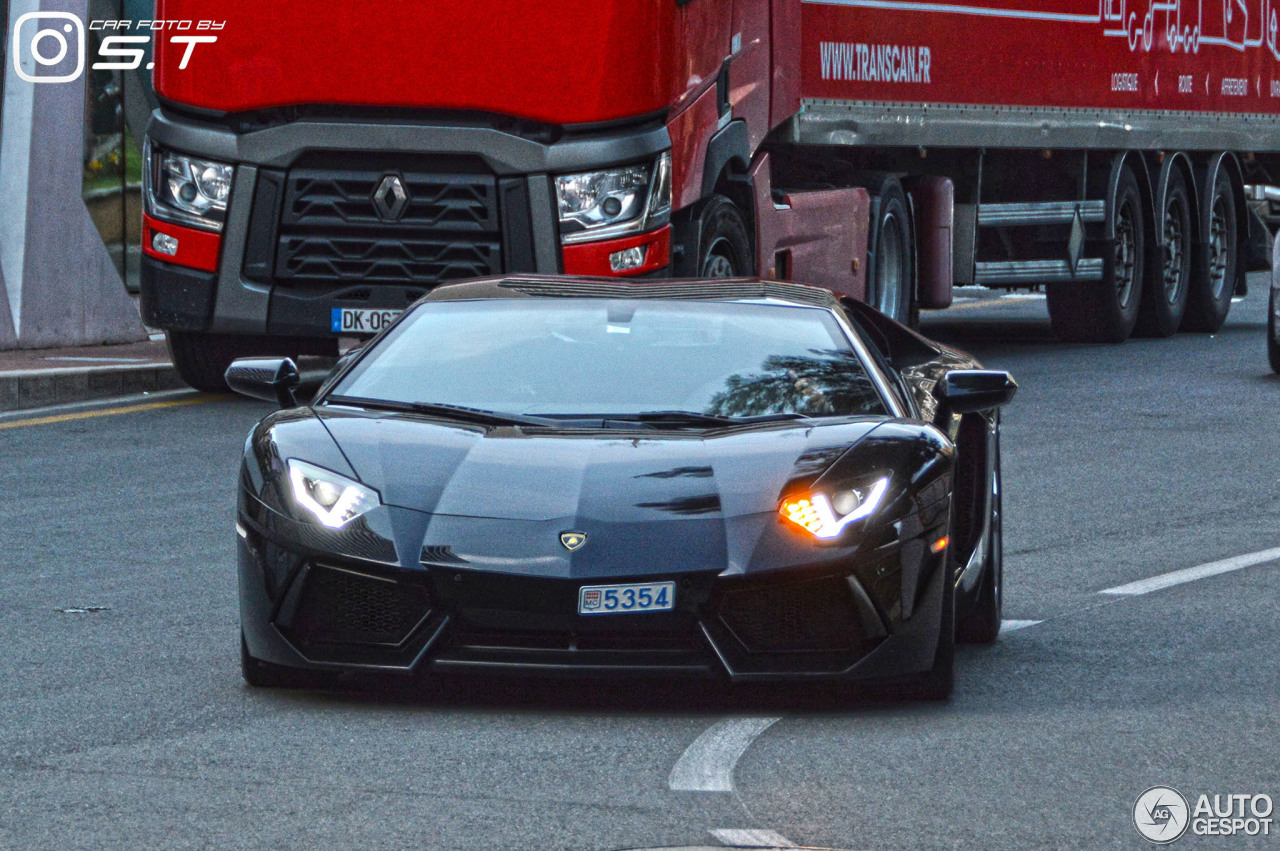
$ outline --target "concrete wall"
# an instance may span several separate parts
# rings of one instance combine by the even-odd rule
[[[0,278],[7,298],[0,302],[0,348],[32,348],[136,341],[146,337],[135,305],[129,297],[82,200],[85,105],[85,75],[66,83],[34,83],[21,80],[12,65],[17,57],[28,74],[63,75],[75,72],[76,38],[68,34],[69,54],[59,65],[38,69],[27,51],[7,57],[4,76],[4,103],[0,118]],[[85,20],[88,0],[9,0],[9,40],[19,17],[30,12],[67,12]],[[44,45],[46,56],[57,52],[53,43]],[[28,22],[23,35],[36,29]]]

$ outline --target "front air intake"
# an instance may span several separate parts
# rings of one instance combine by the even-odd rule
[[[306,575],[292,629],[298,639],[308,644],[332,644],[398,646],[406,642],[430,613],[430,602],[426,588],[420,584],[402,582],[329,566],[313,566]]]
[[[863,639],[847,580],[840,575],[806,581],[731,590],[723,594],[718,610],[720,620],[749,654],[768,654],[806,652],[848,652],[859,646]]]

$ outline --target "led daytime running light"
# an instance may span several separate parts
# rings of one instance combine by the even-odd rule
[[[380,499],[377,492],[330,471],[290,458],[288,465],[293,497],[299,506],[309,512],[323,525],[332,529],[338,529],[379,505]],[[337,496],[328,506],[317,500],[315,494],[333,495],[336,491]]]
[[[821,539],[828,540],[837,537],[849,525],[870,516],[879,506],[887,489],[889,479],[885,477],[877,481],[855,509],[843,517],[837,517],[830,500],[824,493],[814,493],[809,496],[786,501],[780,506],[783,517]]]

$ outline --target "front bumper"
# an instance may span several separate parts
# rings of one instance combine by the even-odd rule
[[[563,257],[551,179],[553,175],[652,159],[672,144],[666,128],[649,126],[544,140],[522,137],[490,127],[350,120],[306,120],[239,131],[157,110],[147,132],[155,145],[237,165],[215,269],[202,274],[202,299],[193,299],[176,287],[173,264],[151,255],[143,257],[143,304],[158,306],[144,317],[158,327],[219,333],[330,336],[334,308],[402,309],[441,282],[508,273],[561,273],[567,266],[598,265],[597,257],[584,257],[585,243],[573,258]],[[366,209],[385,175],[400,175],[412,201],[394,221],[384,221]],[[650,262],[634,274],[651,274],[658,266]],[[666,242],[650,256],[665,257]]]
[[[334,557],[272,540],[243,517],[238,554],[242,625],[251,655],[267,662],[312,670],[421,672],[476,671],[575,676],[604,675],[695,676],[750,680],[890,678],[928,670],[933,663],[944,598],[945,557],[907,543],[838,566],[797,567],[727,578],[711,570],[644,576],[643,581],[675,580],[678,588],[673,612],[581,617],[576,610],[579,586],[596,580],[531,577],[466,570],[449,564],[447,554],[424,553],[424,565],[412,568]],[[885,589],[905,584],[910,576],[909,603],[890,602]],[[599,581],[628,582],[628,577],[607,577]]]

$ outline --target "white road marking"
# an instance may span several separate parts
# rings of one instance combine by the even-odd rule
[[[782,849],[795,847],[791,842],[777,832],[766,829],[714,829],[710,832],[715,839],[724,845],[732,847],[749,848],[767,848]]]
[[[1037,620],[1022,620],[1004,619],[1001,625],[1000,634],[1010,633],[1016,631],[1040,624],[1043,621]]]
[[[755,739],[781,718],[775,717],[763,718],[733,718],[721,720],[709,728],[690,744],[673,767],[669,777],[669,788],[674,791],[733,792],[733,771],[738,761]]]
[[[1132,596],[1143,595],[1167,588],[1269,562],[1280,560],[1280,548],[1274,548],[1175,571],[1138,581],[1102,590],[1099,594],[1113,596]]]

